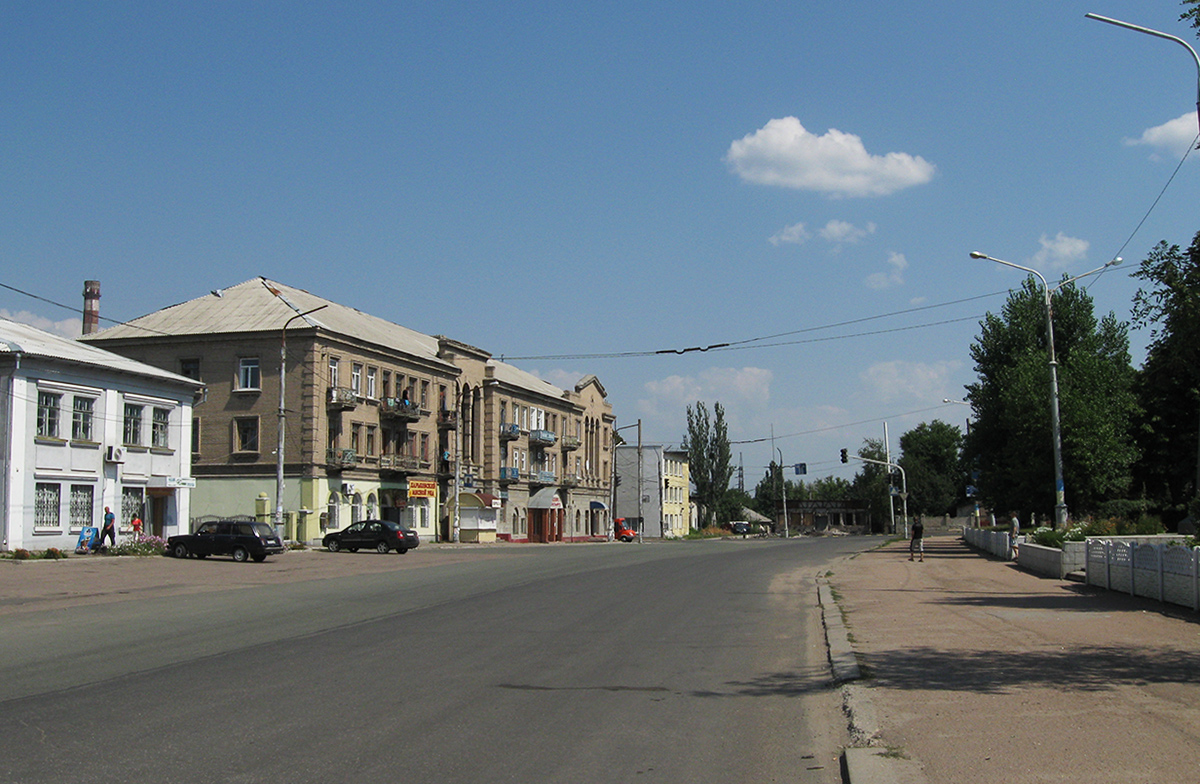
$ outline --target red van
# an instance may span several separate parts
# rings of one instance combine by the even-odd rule
[[[627,523],[626,518],[617,518],[614,520],[615,530],[614,534],[616,539],[625,542],[631,542],[637,537],[637,531],[631,527],[631,523]]]

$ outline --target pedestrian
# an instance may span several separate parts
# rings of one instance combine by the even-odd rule
[[[112,545],[116,545],[115,515],[111,511],[106,505],[103,520],[103,525],[97,547],[103,547],[105,538],[108,537]]]
[[[1018,538],[1020,533],[1020,526],[1017,513],[1015,511],[1011,513],[1010,536],[1010,560],[1016,560],[1019,553],[1019,542]]]
[[[923,523],[919,516],[913,524],[911,529],[910,552],[910,561],[914,561],[914,555],[919,553],[919,559],[922,563],[924,559],[923,542]]]
[[[139,515],[135,513],[131,521],[131,527],[133,530],[135,540],[139,540],[141,539],[143,523]]]

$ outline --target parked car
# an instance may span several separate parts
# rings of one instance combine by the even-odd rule
[[[381,553],[387,553],[393,549],[402,554],[419,546],[420,542],[418,533],[398,523],[382,520],[364,520],[355,523],[342,530],[327,534],[322,541],[323,546],[332,552],[344,550],[355,552],[360,549],[369,548]]]
[[[269,555],[283,553],[286,549],[273,528],[266,523],[237,521],[215,521],[203,523],[194,533],[168,537],[166,551],[174,557],[185,558],[190,555],[199,558],[204,558],[210,555],[230,555],[235,561],[242,562],[251,559],[260,563]]]
[[[747,521],[733,521],[729,524],[732,533],[745,535],[750,533],[751,524]]]

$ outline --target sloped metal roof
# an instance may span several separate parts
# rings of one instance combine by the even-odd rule
[[[303,321],[337,334],[389,347],[414,356],[451,367],[451,363],[438,358],[438,342],[435,338],[299,289],[263,278],[255,278],[228,288],[214,291],[204,296],[159,310],[128,322],[93,333],[83,339],[139,339],[157,335],[171,336],[266,332],[278,333],[292,316],[323,306],[320,310],[294,322],[293,329]]]
[[[67,338],[60,337],[28,325],[0,317],[0,355],[23,355],[84,365],[182,384],[196,388],[204,386],[195,380],[133,360],[117,354]]]
[[[488,362],[494,366],[494,378],[502,383],[539,394],[557,398],[563,398],[564,390],[528,372],[506,363],[492,359]]]

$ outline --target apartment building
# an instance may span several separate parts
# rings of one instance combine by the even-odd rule
[[[290,535],[308,542],[359,519],[380,517],[407,523],[426,539],[491,540],[497,538],[542,541],[565,539],[566,509],[577,510],[580,502],[558,494],[562,515],[534,513],[534,534],[529,534],[530,504],[552,503],[544,495],[531,502],[528,494],[548,487],[570,490],[527,473],[547,460],[547,445],[527,427],[515,437],[523,452],[510,451],[498,423],[509,422],[514,407],[537,424],[567,422],[567,414],[611,428],[612,414],[597,380],[569,393],[489,356],[487,352],[446,338],[429,336],[275,281],[257,278],[84,337],[85,341],[204,382],[207,396],[196,407],[193,431],[194,514],[247,514],[265,505],[275,509],[281,446],[284,486],[281,502]],[[525,476],[509,474],[518,459],[526,460]],[[608,485],[597,480],[591,497],[601,499]],[[548,469],[558,479],[560,445]],[[588,510],[595,517],[608,511],[604,505]],[[597,431],[596,443],[611,443],[611,433],[602,439]]]
[[[146,534],[165,536],[187,530],[193,481],[189,467],[193,399],[202,387],[193,380],[6,319],[0,319],[0,524],[0,549],[73,549],[83,527],[102,527],[105,506],[113,510],[121,537],[133,533],[130,523],[136,515],[143,520]]]
[[[638,469],[638,446],[626,444],[615,448],[616,486],[614,516],[631,521],[642,517],[642,536],[658,538],[677,538],[688,535],[693,523],[693,508],[690,502],[690,479],[687,452],[658,445],[642,445],[640,476]]]

